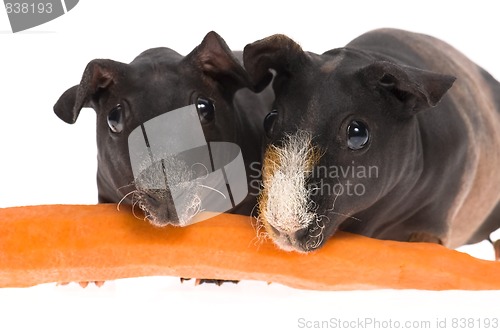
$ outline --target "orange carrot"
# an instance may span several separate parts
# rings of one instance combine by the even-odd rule
[[[25,287],[43,283],[94,280],[108,280],[144,276],[162,275],[210,279],[257,280],[279,283],[293,287],[320,290],[375,289],[381,288],[442,290],[449,289],[500,289],[500,262],[478,260],[466,254],[432,244],[383,241],[346,233],[339,233],[318,251],[306,254],[281,251],[268,241],[258,241],[250,217],[224,214],[184,228],[169,227],[157,228],[131,215],[130,211],[117,211],[115,205],[96,205],[55,205],[20,207],[0,209],[0,287]]]

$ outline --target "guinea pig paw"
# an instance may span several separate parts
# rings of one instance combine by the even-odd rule
[[[101,287],[104,285],[105,281],[80,281],[79,284],[82,288],[86,288],[89,284],[93,283],[94,284],[98,287],[100,288]]]
[[[94,283],[96,286],[100,288],[101,287],[104,285],[105,281],[79,281],[81,282],[77,282],[80,286],[82,288],[86,288],[90,283]],[[70,282],[59,282],[55,285],[60,286],[66,286],[70,284]]]
[[[220,286],[226,283],[232,283],[236,284],[240,281],[238,280],[230,280],[212,279],[196,279],[195,281],[195,285],[197,286],[203,284],[214,284],[218,286]]]
[[[200,279],[196,278],[195,281],[195,286],[197,286],[203,284],[217,284],[215,285],[219,286],[223,285],[225,283],[232,283],[236,284],[240,281],[238,280],[231,280],[211,279]],[[192,279],[190,278],[183,278],[181,277],[180,279],[181,283],[184,283],[184,281],[188,281]]]

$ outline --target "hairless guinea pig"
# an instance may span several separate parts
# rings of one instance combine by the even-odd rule
[[[214,146],[203,145],[201,150],[212,154],[203,162],[189,162],[189,158],[177,159],[166,156],[142,169],[140,175],[133,172],[133,154],[130,141],[134,130],[152,154],[154,139],[161,137],[163,146],[175,140],[173,131],[190,140],[196,133],[201,141],[235,143],[241,150],[244,162],[243,186],[257,174],[250,174],[252,163],[259,164],[263,134],[262,123],[274,96],[267,92],[258,95],[245,88],[250,87],[250,81],[242,65],[241,51],[238,59],[218,34],[211,31],[189,55],[183,56],[168,48],[157,48],[146,50],[129,64],[103,59],[92,60],[85,69],[80,84],[70,88],[62,95],[53,108],[57,116],[67,123],[74,124],[82,107],[90,107],[95,110],[97,118],[98,167],[97,172],[98,199],[100,203],[124,202],[141,208],[151,223],[158,226],[169,224],[187,225],[202,208],[199,192],[210,191],[227,198],[221,191],[191,180],[201,173],[198,177],[205,179],[214,166]],[[256,202],[256,193],[250,188],[245,188],[243,202],[229,211],[249,215]],[[156,123],[159,132],[146,138],[145,128],[153,127]],[[177,109],[176,117],[167,118],[158,116]],[[229,150],[224,147],[218,152],[222,155]],[[182,147],[185,142],[178,142],[176,148]],[[224,173],[227,182],[231,174]],[[191,145],[201,144],[193,139]],[[196,150],[190,156],[197,157]],[[194,128],[200,132],[189,132]]]
[[[436,242],[452,248],[485,239],[500,226],[500,171],[500,84],[489,74],[447,43],[429,36],[394,29],[382,29],[366,33],[349,43],[346,47],[331,50],[321,55],[303,51],[299,45],[284,35],[275,35],[245,46],[244,65],[257,88],[265,86],[273,76],[269,70],[275,70],[273,86],[276,97],[274,110],[266,117],[265,126],[268,138],[263,164],[263,190],[259,199],[259,219],[268,234],[281,249],[306,252],[319,248],[339,229],[377,238],[404,241]]]

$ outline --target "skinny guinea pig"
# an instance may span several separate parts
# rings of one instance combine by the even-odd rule
[[[251,85],[247,74],[242,65],[242,52],[233,53],[222,38],[214,32],[209,32],[198,47],[184,57],[171,49],[162,47],[145,50],[129,64],[105,59],[93,59],[85,69],[80,84],[69,88],[59,99],[54,107],[55,114],[67,123],[74,123],[83,107],[90,107],[95,110],[97,118],[97,133],[98,161],[97,174],[98,202],[103,203],[123,203],[140,207],[150,222],[158,227],[170,224],[183,226],[189,223],[201,209],[200,200],[196,194],[201,190],[209,190],[208,186],[187,186],[185,181],[194,166],[173,162],[156,164],[140,176],[134,176],[131,164],[128,138],[132,131],[148,121],[168,112],[191,105],[196,108],[195,120],[201,128],[207,142],[221,141],[235,143],[241,148],[246,174],[250,176],[250,163],[260,163],[260,143],[264,133],[262,125],[266,109],[270,107],[263,103],[268,95],[257,95],[248,89]],[[241,203],[229,212],[249,214],[256,204],[256,193],[248,187],[248,195]],[[188,201],[174,207],[173,195],[170,188],[178,186]],[[163,187],[166,177],[170,185],[164,189],[152,190],[151,186]],[[198,170],[207,171],[210,165],[198,165]],[[243,179],[244,186],[248,179]]]
[[[259,219],[268,234],[280,249],[307,252],[320,248],[339,229],[381,239],[432,242],[453,248],[488,238],[489,234],[500,227],[500,171],[500,84],[487,72],[445,42],[426,35],[392,29],[380,29],[363,34],[344,47],[330,50],[320,55],[303,51],[299,45],[285,35],[274,35],[246,46],[244,50],[244,64],[257,90],[271,82],[276,98],[273,111],[265,118],[267,141],[263,164],[263,189],[259,198]]]

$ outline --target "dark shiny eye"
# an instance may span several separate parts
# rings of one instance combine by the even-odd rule
[[[277,110],[274,110],[269,113],[266,116],[263,123],[265,132],[268,137],[270,137],[272,134],[275,120],[277,119],[278,114]]]
[[[352,121],[349,125],[347,129],[347,138],[348,147],[352,150],[358,150],[364,147],[367,143],[369,139],[369,132],[367,126],[363,122],[359,121]]]
[[[210,99],[202,97],[198,97],[196,102],[196,106],[198,111],[201,123],[204,124],[211,122],[214,118],[215,114],[215,107],[214,103]]]
[[[123,131],[124,127],[124,117],[122,105],[118,104],[110,111],[107,118],[107,122],[110,129],[113,133],[119,133]]]

